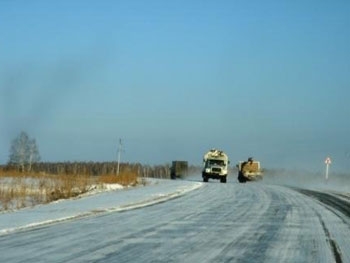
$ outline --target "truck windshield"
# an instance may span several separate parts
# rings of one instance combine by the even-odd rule
[[[221,166],[225,166],[225,162],[222,160],[207,160],[206,166],[217,165]]]

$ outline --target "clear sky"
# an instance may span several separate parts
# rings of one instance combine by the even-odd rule
[[[150,164],[165,164],[177,159],[186,160],[193,164],[200,164],[205,151],[211,148],[219,148],[227,152],[233,164],[250,156],[262,161],[264,167],[306,168],[323,171],[325,157],[330,156],[333,161],[331,169],[346,171],[350,170],[350,105],[350,0],[237,1],[210,0],[176,1],[151,0],[105,1],[78,1],[0,0],[0,163],[7,163],[11,141],[23,130],[36,140],[43,161],[116,161],[118,140],[122,139],[124,146],[122,161]]]

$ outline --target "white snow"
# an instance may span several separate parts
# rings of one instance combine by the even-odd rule
[[[24,230],[30,228],[86,217],[104,213],[128,210],[146,206],[161,202],[175,198],[200,187],[204,184],[200,182],[191,182],[178,180],[174,181],[157,179],[147,179],[149,183],[145,186],[140,186],[129,188],[124,188],[119,185],[112,185],[106,186],[104,192],[100,189],[96,189],[77,198],[65,200],[60,200],[49,204],[36,206],[32,208],[26,208],[10,212],[5,212],[0,215],[0,235],[4,235],[16,231]]]
[[[24,209],[0,215],[0,262],[7,262],[96,262],[166,262],[170,260],[176,262],[335,262],[337,257],[341,257],[342,262],[350,262],[349,229],[349,220],[346,215],[294,190],[287,187],[259,182],[240,184],[232,179],[226,185],[214,180],[203,184],[198,175],[193,181],[175,180],[153,180],[146,186],[113,190],[91,193],[82,197]],[[123,213],[117,212],[131,209],[136,210]],[[21,231],[30,229],[35,226],[35,231]],[[144,209],[135,208],[150,206]],[[158,205],[151,204],[165,202]]]

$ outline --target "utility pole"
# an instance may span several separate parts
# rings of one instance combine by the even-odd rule
[[[325,179],[327,183],[329,176],[329,165],[331,164],[331,160],[330,157],[327,157],[325,161],[326,167]]]
[[[119,144],[117,154],[117,175],[119,175],[120,160],[121,158],[122,145],[122,141],[123,140],[119,139]]]

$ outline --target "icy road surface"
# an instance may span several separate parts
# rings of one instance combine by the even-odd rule
[[[350,262],[350,206],[348,197],[331,194],[256,183],[239,184],[234,182],[224,184],[214,181],[208,183],[165,180],[150,186],[101,194],[75,200],[71,200],[0,215],[0,262],[172,262]]]

